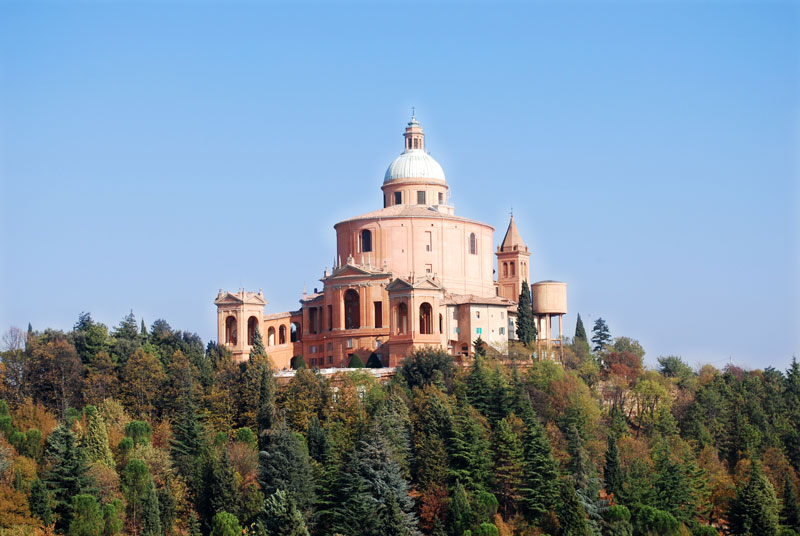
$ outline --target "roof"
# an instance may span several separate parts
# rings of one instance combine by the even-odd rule
[[[265,321],[275,320],[283,318],[287,318],[293,316],[302,314],[302,311],[291,311],[276,313],[265,315],[261,318]]]
[[[491,228],[488,224],[469,219],[448,214],[438,211],[435,207],[423,205],[408,205],[402,204],[388,207],[374,211],[339,222],[334,227],[342,223],[366,219],[385,218],[401,218],[418,217],[437,218],[460,221],[479,224]]]
[[[466,295],[454,294],[446,294],[443,303],[450,305],[475,304],[488,305],[496,305],[509,307],[516,304],[514,301],[498,296],[479,296],[471,294]]]
[[[509,251],[526,250],[527,248],[520,234],[514,221],[513,215],[512,214],[508,228],[501,246],[501,251],[504,252]]]
[[[445,174],[440,164],[431,156],[422,149],[412,149],[406,151],[393,160],[385,172],[384,183],[402,179],[431,179],[445,182]]]

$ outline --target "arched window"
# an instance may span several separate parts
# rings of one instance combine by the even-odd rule
[[[344,298],[345,312],[345,329],[360,329],[360,310],[359,295],[357,291],[353,289],[348,289],[345,294]]]
[[[296,322],[292,322],[290,328],[290,342],[296,342],[300,341],[301,337],[301,329],[300,324]]]
[[[396,331],[398,335],[403,335],[407,333],[408,327],[408,308],[406,303],[400,303],[396,308],[397,313],[397,318]]]
[[[237,343],[237,324],[236,320],[234,316],[227,316],[225,324],[225,344],[236,345]]]
[[[512,277],[515,276],[515,264],[512,260],[512,262],[510,262],[510,274]]]
[[[439,314],[439,333],[442,334],[443,332],[443,315],[441,314]]]
[[[509,263],[505,262],[503,264],[503,277],[508,277],[508,264]]]
[[[361,236],[362,252],[372,252],[372,234],[370,230],[361,230]]]
[[[419,327],[421,334],[432,334],[432,308],[429,303],[425,302],[420,305],[419,317],[420,323]]]
[[[282,324],[279,328],[279,344],[282,344],[281,345],[286,343],[286,326]]]
[[[477,239],[475,233],[471,233],[469,237],[469,246],[470,254],[477,254]]]
[[[268,330],[268,335],[267,339],[268,339],[267,345],[270,346],[274,346],[275,344],[275,328],[271,326]]]
[[[252,316],[248,319],[248,345],[252,346],[254,343],[255,333],[258,328],[258,321],[256,317]]]

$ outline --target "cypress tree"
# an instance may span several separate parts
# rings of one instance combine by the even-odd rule
[[[306,436],[306,440],[310,457],[319,463],[324,464],[328,461],[330,454],[330,446],[325,432],[316,415],[314,415],[309,424]]]
[[[354,353],[350,360],[348,367],[351,368],[364,368],[364,365],[362,360],[358,354]]]
[[[87,430],[83,442],[88,462],[100,462],[106,464],[108,467],[115,468],[115,464],[109,444],[107,429],[104,421],[102,417],[95,406],[87,406],[84,410],[87,420]]]
[[[603,472],[605,488],[608,494],[612,494],[617,502],[623,502],[623,479],[615,433],[609,433],[607,441],[607,450],[605,456],[604,474]]]
[[[729,513],[729,520],[731,531],[735,534],[756,534],[766,536],[774,536],[778,530],[778,503],[773,486],[762,471],[760,462],[753,461],[748,483],[738,486],[736,496],[731,503]]]
[[[253,343],[250,352],[250,359],[253,360],[253,356],[266,357],[267,355],[262,336],[261,335],[258,326],[256,326],[254,332]]]
[[[267,360],[261,370],[262,372],[259,391],[259,396],[257,416],[257,434],[260,446],[266,439],[266,432],[272,428],[275,422],[276,411],[275,406],[275,387],[273,371]]]
[[[532,303],[530,288],[527,281],[523,281],[521,293],[518,300],[518,307],[516,331],[517,337],[524,345],[529,345],[536,340],[537,332],[533,316]]]
[[[587,335],[584,325],[581,318],[580,313],[578,313],[577,318],[575,333],[574,340],[579,341],[588,342]]]
[[[49,435],[46,456],[50,468],[45,475],[44,481],[48,488],[56,516],[56,530],[63,532],[68,529],[72,520],[72,513],[73,497],[80,494],[93,492],[92,481],[88,475],[85,454],[75,435],[65,424],[61,424]]]

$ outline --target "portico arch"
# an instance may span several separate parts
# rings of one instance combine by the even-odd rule
[[[360,300],[358,292],[353,289],[348,289],[345,293],[344,299],[345,311],[345,329],[360,329]]]
[[[225,344],[233,345],[237,345],[237,322],[235,317],[231,315],[226,318],[225,325]]]
[[[247,331],[248,345],[252,346],[254,343],[255,333],[258,328],[258,320],[254,315],[248,318]]]
[[[276,333],[274,327],[270,327],[268,330],[267,343],[268,346],[274,346],[275,344],[275,337]]]
[[[420,306],[419,315],[419,322],[420,334],[432,334],[433,330],[432,327],[432,308],[430,304],[424,301]]]

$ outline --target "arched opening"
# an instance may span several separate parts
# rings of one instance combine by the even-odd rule
[[[286,326],[282,324],[279,328],[279,344],[282,344],[281,345],[286,343]]]
[[[361,230],[361,236],[362,252],[372,252],[372,234],[370,230]]]
[[[301,337],[301,331],[300,326],[298,322],[292,322],[290,328],[290,342],[296,342],[300,341]]]
[[[397,326],[396,331],[398,335],[403,335],[407,333],[408,325],[408,308],[406,303],[400,303],[396,308],[397,322]]]
[[[510,274],[512,277],[515,276],[515,264],[512,260],[512,262],[510,262]]]
[[[345,293],[344,299],[345,313],[345,329],[360,329],[360,310],[359,295],[357,291],[353,289],[348,289]]]
[[[258,328],[258,321],[256,317],[252,316],[248,320],[247,331],[248,345],[252,346],[254,343],[255,333]]]
[[[477,254],[477,239],[475,233],[471,233],[469,237],[469,246],[470,254]]]
[[[419,320],[420,324],[419,326],[421,334],[432,334],[432,306],[426,302],[421,304],[419,312]]]
[[[443,332],[443,315],[441,314],[439,314],[439,334],[442,334]]]
[[[275,328],[271,326],[268,330],[267,343],[268,346],[274,346],[275,344]]]
[[[236,345],[237,343],[237,324],[236,320],[234,316],[227,316],[225,324],[225,344]]]
[[[505,262],[503,264],[503,277],[508,277],[508,264],[509,263]]]

